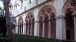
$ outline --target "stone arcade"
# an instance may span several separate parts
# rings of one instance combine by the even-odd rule
[[[25,11],[21,13],[16,13],[19,15],[16,15],[15,19],[16,17],[16,28],[14,29],[14,33],[19,34],[27,35],[34,36],[42,37],[47,38],[59,39],[64,40],[75,40],[76,42],[76,4],[73,4],[75,2],[76,3],[76,0],[34,0],[31,2],[35,4],[33,4],[28,6],[27,4],[27,6]],[[26,9],[28,8],[29,8],[30,9]]]

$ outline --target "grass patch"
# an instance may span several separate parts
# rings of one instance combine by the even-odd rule
[[[52,39],[39,37],[31,36],[24,35],[20,35],[16,34],[17,35],[13,35],[13,40],[12,41],[7,39],[7,37],[0,37],[0,42],[74,42],[76,41],[72,41],[62,40]]]
[[[25,42],[23,41],[30,42],[52,42],[52,40],[46,39],[41,38],[32,36],[20,35],[14,35],[14,40],[20,42]]]

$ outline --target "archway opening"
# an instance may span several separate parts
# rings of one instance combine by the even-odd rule
[[[55,13],[54,7],[50,6],[51,5],[47,5],[41,8],[38,16],[39,22],[39,35],[40,37],[51,38],[55,38],[56,34],[56,26]]]
[[[39,18],[39,36],[42,37],[42,33],[43,25],[42,19],[43,19],[41,15]]]
[[[29,35],[27,34],[28,32],[27,33],[28,29],[27,31],[28,27],[28,20],[26,20],[26,35]]]
[[[71,8],[67,9],[66,16],[66,39],[69,40],[74,40],[74,19],[72,15],[72,13],[73,13],[71,9],[69,9]]]
[[[25,22],[26,20],[26,35],[29,35],[34,36],[34,17],[32,12],[29,12],[26,17]]]
[[[49,27],[48,16],[47,14],[43,15],[45,16],[44,23],[45,26],[43,27],[45,27],[44,32],[45,33],[44,36],[47,37],[48,37],[48,29]]]
[[[51,20],[51,35],[52,37],[50,38],[56,38],[56,23],[55,14],[53,12],[50,18],[51,18],[50,22]]]
[[[18,24],[18,32],[19,34],[23,34],[23,18],[21,17],[19,17]]]

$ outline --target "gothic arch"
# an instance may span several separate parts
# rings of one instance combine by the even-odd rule
[[[54,7],[50,5],[47,5],[43,6],[40,10],[38,15],[39,25],[39,36],[42,37],[43,36],[47,38],[49,33],[53,39],[54,37],[55,39],[56,33],[56,25],[55,14],[56,12]],[[52,25],[51,26],[51,24],[52,24]],[[49,31],[49,29],[50,29],[50,30]],[[51,33],[50,34],[50,32],[51,32]]]
[[[66,39],[69,40],[74,40],[74,23],[73,12],[71,8],[69,8],[64,11],[66,11],[65,16],[66,20],[65,18],[66,22]],[[69,32],[69,37],[68,35]]]
[[[34,36],[34,17],[32,12],[29,12],[26,17],[25,19],[26,23],[26,35],[29,35]]]
[[[56,14],[56,11],[55,8],[52,6],[51,5],[46,5],[42,7],[39,11],[39,13],[38,13],[38,18],[39,18],[39,16],[41,16],[42,15],[42,10],[43,12],[47,10],[47,12],[49,12],[47,13],[49,17],[51,11],[53,12]],[[48,13],[49,13],[49,14]]]
[[[19,34],[23,34],[23,18],[20,16],[18,20],[18,32]]]
[[[62,12],[65,13],[66,13],[66,10],[70,8],[71,8],[71,9],[74,13],[76,10],[76,5],[74,8],[73,4],[72,6],[73,0],[66,0],[66,3],[65,1],[63,7]]]
[[[65,17],[65,22],[66,34],[66,39],[69,40],[74,40],[74,16],[72,15],[74,15],[76,10],[73,8],[76,8],[76,7],[74,7],[72,6],[73,0],[67,0],[64,5],[62,11],[64,13]]]

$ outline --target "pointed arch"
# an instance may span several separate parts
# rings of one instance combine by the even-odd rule
[[[72,5],[73,0],[66,0],[66,2],[64,4],[62,11],[64,13],[65,17],[65,25],[66,33],[65,31],[66,35],[66,39],[69,40],[74,40],[74,17],[73,16],[75,12],[75,8],[74,10],[75,6],[74,8]],[[68,35],[69,35],[69,36],[68,37]]]
[[[34,17],[32,12],[29,12],[26,17],[25,22],[26,20],[26,34],[29,35],[34,36]]]
[[[66,10],[70,8],[74,13],[76,11],[75,7],[72,6],[73,0],[66,0],[66,1],[63,6],[62,12],[65,13],[66,13]],[[65,15],[65,14],[64,13],[64,15]]]
[[[18,20],[18,32],[19,34],[23,34],[23,18],[20,16]]]
[[[43,6],[40,10],[38,15],[39,25],[39,35],[41,38],[44,34],[44,38],[45,36],[47,39],[48,35],[49,34],[53,36],[50,37],[55,38],[56,34],[56,30],[54,29],[56,29],[56,25],[55,14],[56,12],[54,7],[50,5],[47,5]],[[50,25],[53,24],[55,25]],[[51,27],[50,28],[50,26],[51,26]],[[49,31],[49,29],[50,29],[50,30]],[[51,32],[51,33],[50,34],[50,32]],[[54,35],[52,35],[52,34],[53,34]]]

